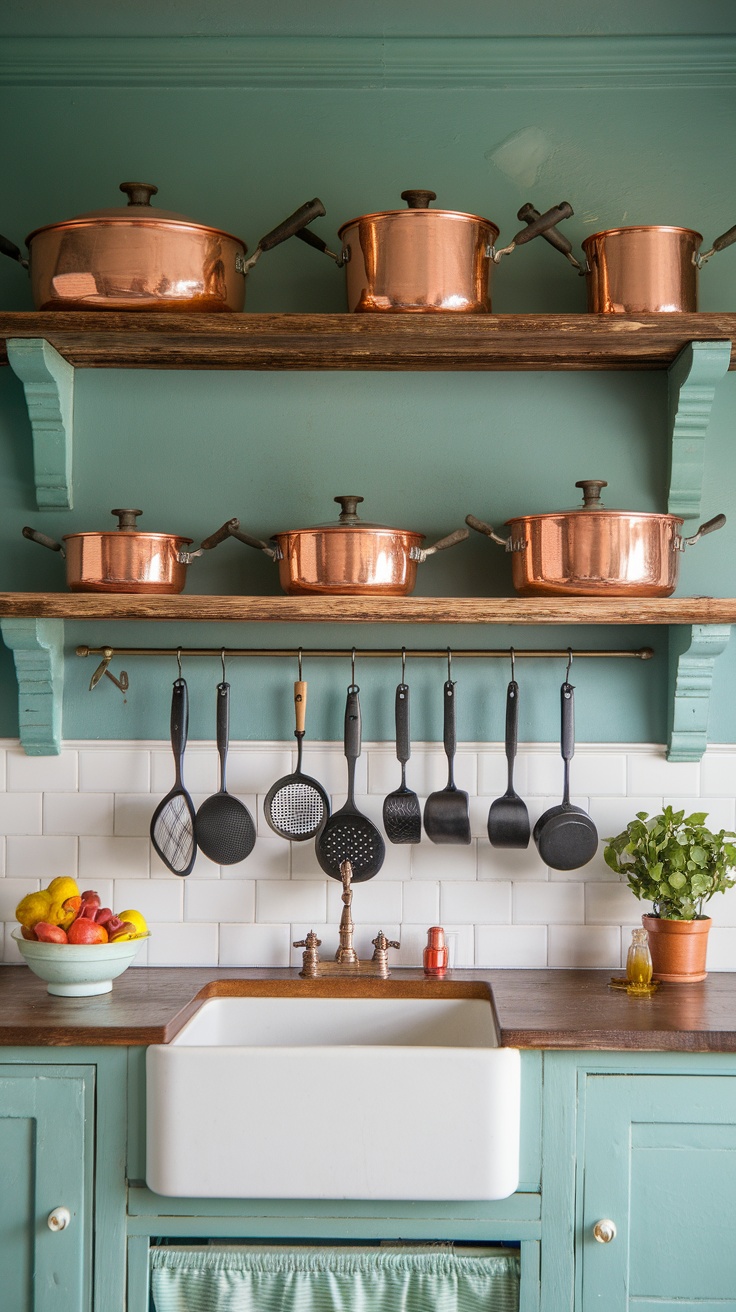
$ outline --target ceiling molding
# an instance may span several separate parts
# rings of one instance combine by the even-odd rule
[[[0,47],[0,86],[263,88],[325,89],[518,88],[579,90],[611,88],[733,88],[736,84],[736,36],[396,38],[314,37],[189,37],[83,38],[23,37],[5,38]]]

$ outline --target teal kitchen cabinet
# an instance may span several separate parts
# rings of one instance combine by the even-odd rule
[[[0,1065],[0,1159],[3,1183],[0,1189],[0,1306],[11,1312],[85,1312],[92,1308],[91,1255],[92,1249],[94,1066],[39,1065]]]

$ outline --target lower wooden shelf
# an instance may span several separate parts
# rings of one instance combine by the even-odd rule
[[[0,593],[0,628],[4,642],[13,652],[19,688],[20,742],[30,755],[58,754],[61,749],[65,620],[261,623],[421,624],[527,626],[549,625],[670,626],[668,677],[670,714],[668,760],[699,760],[707,744],[708,713],[715,658],[725,650],[736,615],[736,599],[704,597],[662,598],[491,598],[218,596],[176,595],[157,596],[93,593]]]

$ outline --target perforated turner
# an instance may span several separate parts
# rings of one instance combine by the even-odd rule
[[[329,800],[323,787],[315,780],[302,772],[302,755],[306,717],[307,683],[300,679],[294,683],[295,727],[298,750],[296,771],[280,779],[271,787],[264,801],[264,815],[271,829],[286,840],[303,841],[314,837],[321,829],[330,812]]]
[[[374,824],[356,808],[354,800],[355,767],[361,748],[361,723],[358,685],[352,684],[348,687],[345,716],[344,749],[348,767],[348,793],[346,803],[328,819],[316,840],[315,851],[319,863],[324,872],[338,880],[342,879],[340,866],[347,860],[351,863],[353,883],[371,879],[381,869],[385,856],[385,845],[381,834]]]
[[[417,794],[406,786],[406,764],[410,756],[409,699],[409,686],[402,681],[396,688],[395,711],[396,737],[396,754],[401,767],[401,783],[399,788],[386,796],[383,805],[383,821],[387,837],[393,844],[418,843],[421,839],[421,808]]]
[[[191,798],[183,783],[183,759],[188,733],[188,691],[186,681],[180,677],[173,683],[171,711],[171,742],[175,765],[175,782],[173,787],[158,805],[151,820],[150,831],[153,846],[162,861],[175,874],[185,876],[189,874],[196,860],[197,848],[194,834],[195,812]]]

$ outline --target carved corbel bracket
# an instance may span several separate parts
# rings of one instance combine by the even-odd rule
[[[671,628],[669,639],[669,723],[667,760],[672,761],[699,761],[706,749],[709,711],[715,659],[726,649],[731,633],[731,625],[694,625]]]
[[[33,437],[34,476],[38,509],[64,510],[73,508],[72,475],[72,442],[73,426],[74,368],[43,338],[16,339],[7,340],[8,363],[23,384]]]
[[[6,646],[13,651],[19,694],[18,706],[20,740],[26,754],[34,756],[59,754],[61,750],[63,681],[64,677],[63,646],[64,620],[55,619],[2,618],[0,622],[0,630]]]
[[[675,359],[668,370],[669,424],[671,443],[670,483],[668,501],[668,512],[687,518],[700,516],[705,456],[705,443],[716,386],[728,371],[731,355],[731,341],[690,342]]]

